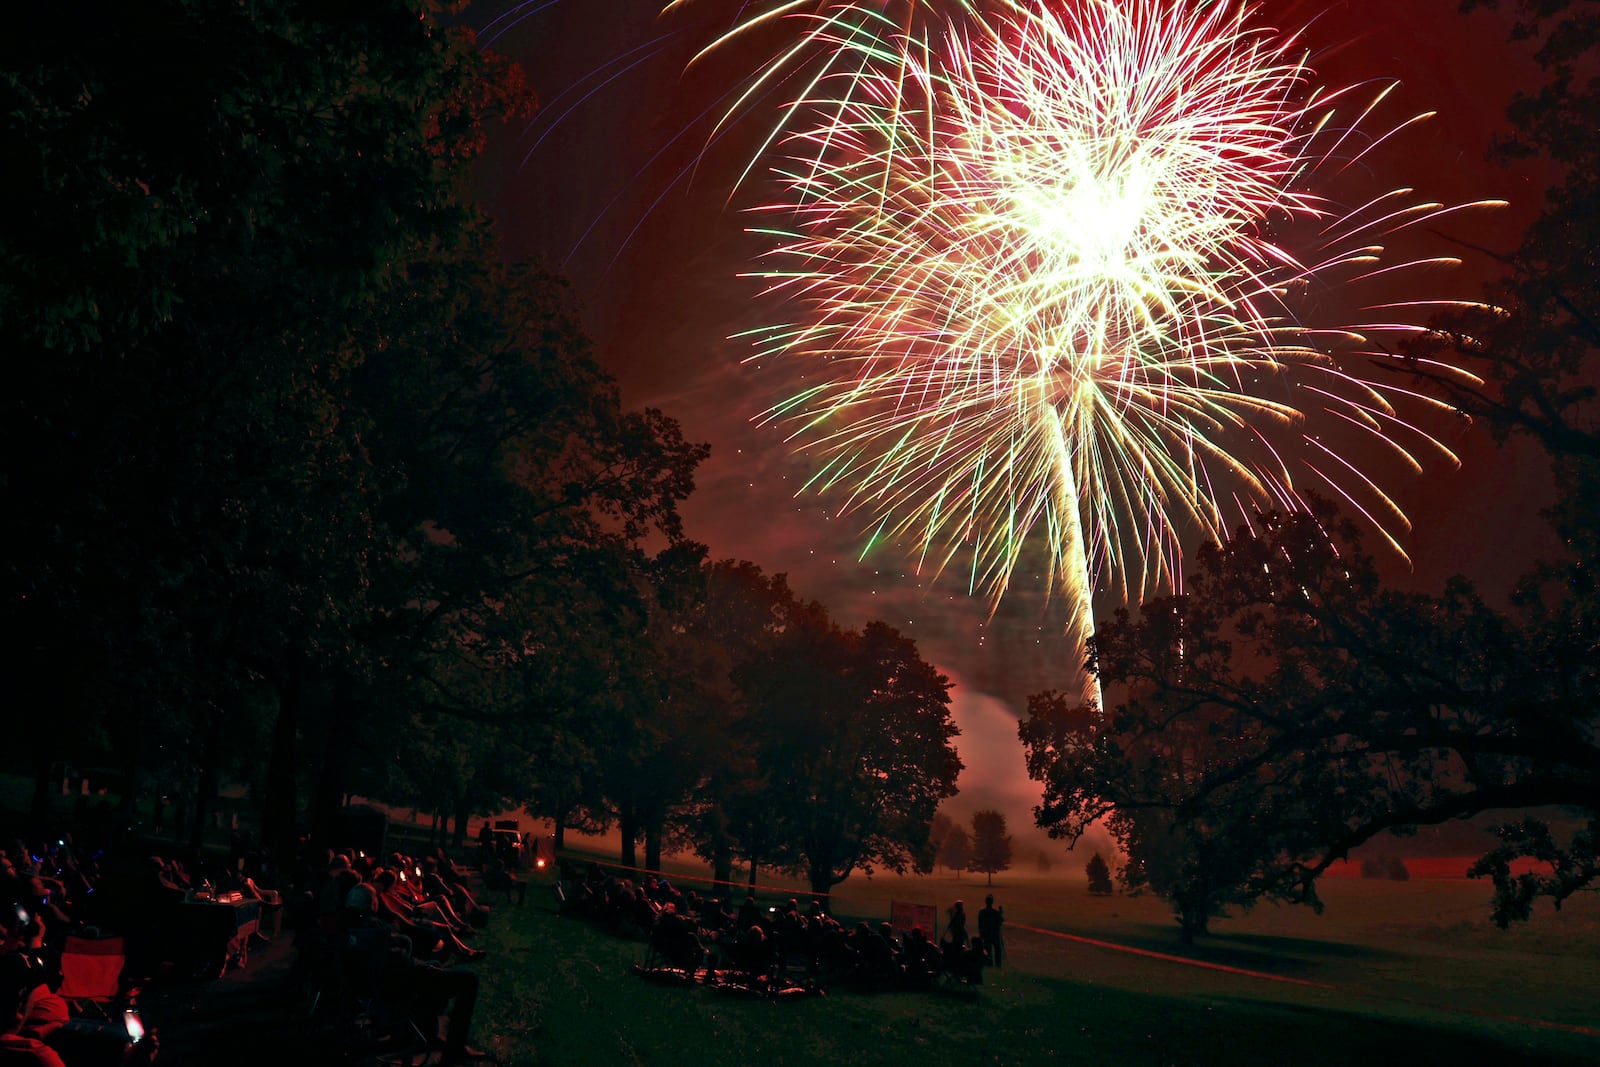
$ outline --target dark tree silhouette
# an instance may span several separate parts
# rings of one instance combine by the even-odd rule
[[[1114,700],[1104,716],[1047,693],[1034,698],[1021,729],[1031,775],[1045,784],[1037,821],[1053,834],[1071,839],[1107,816],[1131,855],[1126,878],[1173,901],[1186,935],[1203,932],[1206,918],[1263,896],[1318,905],[1313,879],[1348,850],[1391,828],[1440,822],[1495,809],[1562,805],[1593,813],[1600,805],[1600,754],[1594,729],[1596,676],[1579,647],[1593,644],[1583,633],[1556,633],[1493,611],[1458,582],[1441,598],[1384,591],[1348,529],[1336,545],[1330,520],[1296,515],[1263,517],[1222,546],[1203,549],[1190,571],[1190,593],[1148,602],[1138,617],[1121,611],[1091,641],[1091,665]]]
[[[764,824],[792,849],[815,894],[825,894],[855,870],[881,865],[898,872],[927,861],[927,837],[938,803],[953,794],[961,763],[952,742],[958,731],[948,711],[950,681],[920,657],[914,643],[881,622],[870,622],[860,631],[840,630],[817,603],[808,603],[795,612],[766,655],[735,671],[735,681],[750,707]]]
[[[957,824],[951,826],[945,838],[939,854],[940,861],[947,867],[957,872],[958,880],[961,872],[970,868],[973,854],[971,838],[965,827]]]
[[[942,864],[941,854],[947,837],[954,824],[953,820],[941,810],[934,814],[930,824],[927,846],[928,869],[935,869]]]
[[[596,667],[581,662],[641,562],[641,543],[679,544],[676,509],[704,452],[658,412],[628,413],[590,355],[554,279],[503,264],[487,222],[468,197],[468,174],[492,121],[532,107],[520,74],[424,4],[309,5],[268,0],[247,6],[206,1],[103,6],[83,20],[20,11],[3,43],[0,189],[18,214],[0,233],[0,328],[13,369],[2,427],[3,623],[28,637],[0,653],[21,705],[43,709],[9,738],[47,782],[50,761],[96,744],[127,760],[130,783],[158,775],[193,797],[196,826],[222,772],[249,775],[271,843],[287,843],[309,792],[311,825],[324,828],[351,783],[383,784],[382,762],[400,751],[438,768],[454,794],[436,801],[456,816],[528,784],[458,773],[480,738],[445,747],[436,715],[491,725],[521,758],[543,747],[542,713],[593,696]]]
[[[1114,890],[1111,872],[1107,863],[1099,852],[1094,852],[1085,866],[1085,872],[1088,884],[1088,891],[1093,895],[1111,895]]]
[[[990,809],[975,812],[972,819],[972,856],[968,869],[987,875],[987,884],[992,885],[992,875],[1010,868],[1012,859],[1012,839],[1006,832],[1006,819],[1003,813]]]

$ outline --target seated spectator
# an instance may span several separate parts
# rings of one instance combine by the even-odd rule
[[[772,949],[764,930],[758,925],[750,925],[739,934],[732,951],[732,965],[734,970],[749,980],[755,980],[768,974],[774,963]]]
[[[374,971],[379,975],[383,993],[407,1004],[414,1021],[424,1033],[433,1034],[440,1012],[448,1006],[448,1020],[443,1042],[442,1064],[459,1064],[483,1058],[485,1054],[468,1046],[468,1038],[479,985],[478,976],[470,970],[440,967],[417,960],[409,950],[409,944],[377,916],[378,891],[370,883],[361,883],[350,891],[342,923],[347,951],[370,955]]]
[[[958,978],[965,983],[974,985],[982,984],[982,969],[988,962],[988,951],[982,936],[975,935],[970,940],[957,965],[955,972]]]
[[[361,882],[360,876],[352,869],[345,857],[337,857],[330,869],[330,876],[323,889],[319,902],[319,925],[326,931],[331,932],[351,890]]]
[[[65,1023],[69,1017],[67,1002],[49,987],[60,984],[59,966],[46,960],[56,961],[60,958],[45,951],[45,921],[19,904],[0,914],[0,952],[7,957],[17,957],[21,962],[21,967],[38,980],[42,987],[34,990],[22,1029],[23,1036],[43,1040]],[[16,968],[16,963],[6,965]]]
[[[19,951],[0,957],[0,1067],[65,1067],[61,1058],[40,1039],[23,1033],[36,998],[45,988],[45,974],[35,958]]]
[[[731,903],[726,896],[720,896],[713,901],[710,907],[702,911],[702,925],[707,929],[718,934],[735,928],[736,920],[736,915]]]
[[[692,972],[700,966],[705,956],[705,950],[700,941],[694,924],[671,903],[662,906],[652,933],[652,943],[671,966]]]
[[[49,942],[52,949],[58,950],[65,937],[78,924],[55,902],[62,896],[59,883],[49,882],[35,872],[21,877],[19,891],[14,895],[17,905],[26,909],[36,922],[52,932]]]
[[[480,927],[486,925],[490,912],[489,908],[479,904],[464,885],[451,884],[441,877],[434,862],[426,859],[421,867],[421,889],[431,899],[439,901],[472,926]]]
[[[762,919],[754,890],[748,892],[746,898],[739,908],[736,919],[737,928],[742,931],[759,924]]]
[[[896,963],[900,963],[904,947],[901,940],[894,930],[892,923],[883,920],[878,927],[877,934],[880,939],[888,948],[892,957]]]
[[[929,988],[941,970],[942,962],[939,948],[920,927],[912,927],[903,945],[901,960],[906,982],[914,988]]]
[[[437,846],[433,855],[424,861],[424,870],[429,869],[427,865],[430,860],[434,865],[434,871],[449,884],[467,886],[469,872],[455,863],[448,855],[443,846]]]
[[[379,868],[366,880],[377,886],[382,894],[385,907],[400,907],[409,917],[423,919],[445,925],[458,933],[468,933],[469,925],[456,914],[447,896],[439,897],[427,892],[405,869]]]
[[[465,945],[452,926],[435,912],[428,911],[425,906],[413,904],[398,888],[398,881],[393,871],[381,870],[376,873],[376,881],[362,884],[371,887],[377,895],[373,911],[413,942],[415,955],[426,958],[445,958],[453,953],[468,961],[480,959],[485,953]]]
[[[517,905],[522,905],[526,899],[527,884],[523,882],[497,858],[491,858],[483,869],[484,886],[487,890],[495,892],[505,892],[508,900],[514,900]]]

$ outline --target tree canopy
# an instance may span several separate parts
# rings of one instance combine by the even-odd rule
[[[1600,22],[1586,5],[1518,0],[1514,39],[1533,41],[1548,81],[1512,102],[1502,157],[1539,157],[1560,173],[1543,210],[1484,303],[1442,318],[1407,352],[1420,385],[1502,440],[1525,436],[1544,450],[1554,474],[1558,499],[1546,515],[1563,543],[1559,556],[1533,562],[1509,606],[1489,605],[1463,577],[1434,595],[1384,589],[1350,529],[1321,513],[1264,516],[1219,545],[1201,547],[1182,596],[1155,599],[1099,628],[1089,646],[1089,663],[1107,692],[1104,713],[1051,692],[1035,695],[1021,730],[1031,775],[1045,784],[1037,821],[1053,834],[1073,839],[1102,817],[1131,849],[1127,878],[1172,899],[1186,932],[1203,931],[1206,918],[1265,895],[1316,904],[1314,877],[1374,835],[1493,812],[1521,815],[1472,871],[1496,880],[1495,919],[1523,919],[1540,896],[1559,901],[1595,882],[1600,831],[1600,598],[1594,578],[1600,546],[1600,437],[1595,412],[1600,346],[1595,288],[1600,237],[1600,136],[1592,120],[1600,84],[1593,77]],[[1479,381],[1431,373],[1435,358],[1474,369]]]
[[[987,876],[988,883],[992,885],[993,875],[1011,867],[1013,849],[1011,836],[1007,832],[1006,815],[996,810],[984,809],[975,812],[972,818],[972,834],[971,857],[967,868]]]
[[[855,870],[881,865],[897,871],[929,867],[928,841],[932,819],[941,800],[954,794],[961,763],[952,741],[958,732],[948,709],[950,681],[920,657],[913,642],[882,622],[871,622],[858,631],[838,628],[818,604],[801,605],[767,647],[734,671],[734,679],[749,707],[753,749],[761,783],[759,824],[778,831],[817,894],[825,894]]]
[[[1483,812],[1561,806],[1592,814],[1600,808],[1600,750],[1595,733],[1596,679],[1589,636],[1526,625],[1488,607],[1460,582],[1440,598],[1385,590],[1353,538],[1330,540],[1328,526],[1311,515],[1266,516],[1220,545],[1201,549],[1184,595],[1148,601],[1137,615],[1123,610],[1092,638],[1090,663],[1112,700],[1103,714],[1048,693],[1035,697],[1021,731],[1031,775],[1045,784],[1036,819],[1054,835],[1073,838],[1104,817],[1130,847],[1133,884],[1146,883],[1178,906],[1185,930],[1203,931],[1205,918],[1263,895],[1316,904],[1314,878],[1351,849],[1386,830],[1434,824]],[[1593,874],[1550,887],[1559,898]]]
[[[24,640],[7,643],[5,670],[29,715],[12,751],[29,753],[38,782],[77,746],[119,753],[138,777],[175,774],[203,802],[234,752],[270,750],[266,768],[233,763],[257,788],[275,844],[285,842],[309,786],[315,823],[353,781],[403,783],[381,764],[405,755],[411,774],[486,806],[528,786],[465,773],[485,741],[439,727],[437,716],[494,726],[529,752],[548,739],[547,710],[594,698],[604,663],[577,636],[627,632],[634,576],[683,541],[675,512],[705,451],[660,412],[628,412],[590,352],[555,278],[502,263],[490,224],[468,193],[469,169],[494,122],[533,107],[519,71],[440,19],[426,0],[323,5],[167,1],[19,13],[0,51],[0,143],[11,222],[0,231],[0,323],[14,373],[3,428],[4,622]]]

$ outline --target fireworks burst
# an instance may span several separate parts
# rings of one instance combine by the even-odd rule
[[[794,1],[749,14],[716,48],[781,16],[803,19],[798,39],[752,79],[739,103],[782,83],[787,103],[762,153],[782,193],[758,210],[771,253],[759,275],[790,320],[753,332],[757,354],[797,366],[806,384],[767,413],[818,466],[810,487],[841,496],[841,510],[868,514],[873,537],[908,545],[935,574],[956,564],[996,604],[1031,545],[1048,554],[1051,583],[1072,600],[1079,637],[1092,632],[1091,596],[1098,585],[1132,596],[1179,583],[1184,535],[1221,536],[1232,517],[1258,507],[1298,508],[1303,487],[1331,493],[1357,510],[1399,550],[1406,518],[1370,471],[1444,447],[1400,413],[1428,400],[1382,370],[1396,338],[1445,301],[1413,301],[1392,309],[1402,319],[1316,330],[1296,312],[1305,295],[1450,259],[1390,261],[1389,237],[1452,210],[1395,189],[1342,211],[1313,192],[1385,139],[1361,133],[1382,93],[1352,123],[1338,120],[1349,94],[1320,91],[1294,40],[1253,24],[1253,9],[1217,0],[1090,0],[978,10],[960,0],[889,3]],[[1330,422],[1379,443],[1384,459],[1364,465],[1320,436]]]

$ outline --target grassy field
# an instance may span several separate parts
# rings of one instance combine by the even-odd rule
[[[1326,883],[1327,912],[1267,907],[1215,925],[1213,936],[1185,949],[1163,905],[1149,898],[1090,898],[1079,879],[1001,878],[991,890],[1006,910],[1008,966],[990,971],[976,996],[837,990],[822,998],[751,1000],[705,988],[658,985],[631,974],[644,946],[555,914],[551,894],[536,888],[524,908],[501,907],[481,942],[488,945],[477,1040],[519,1065],[820,1065],[1019,1065],[1071,1062],[1107,1065],[1433,1063],[1593,1064],[1600,1061],[1600,907],[1592,894],[1506,932],[1487,922],[1488,887],[1477,882],[1336,880]],[[960,897],[974,913],[986,889],[971,877],[879,878],[846,881],[834,904],[840,918],[883,918],[892,899],[946,906]]]

